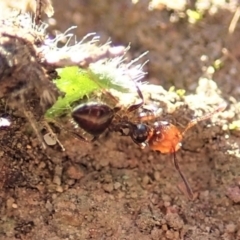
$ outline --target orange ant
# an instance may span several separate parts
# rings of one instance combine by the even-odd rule
[[[145,148],[147,145],[152,150],[158,151],[161,153],[166,154],[168,153],[173,154],[173,163],[175,167],[183,181],[185,185],[189,199],[193,199],[194,197],[193,192],[185,176],[181,170],[176,157],[176,153],[181,147],[181,142],[185,134],[188,130],[194,126],[199,122],[210,118],[214,114],[223,111],[227,105],[220,105],[220,106],[212,112],[209,113],[201,117],[196,118],[190,121],[182,132],[174,125],[168,122],[164,121],[160,121],[154,122],[153,126],[149,126],[143,123],[135,124],[129,121],[122,122],[114,126],[112,130],[121,132],[125,136],[130,136],[135,143],[141,146],[141,148]],[[128,133],[124,133],[124,129],[128,129]]]
[[[190,199],[194,198],[193,192],[185,176],[180,168],[176,157],[176,153],[181,147],[181,142],[187,130],[193,127],[199,122],[210,118],[214,114],[224,110],[226,106],[220,106],[212,112],[209,113],[201,117],[196,118],[190,121],[186,127],[182,132],[174,125],[165,121],[155,121],[151,127],[145,123],[136,123],[132,120],[129,120],[128,116],[119,116],[118,112],[122,109],[118,107],[112,108],[106,104],[97,102],[90,102],[90,103],[78,105],[72,112],[72,117],[79,127],[90,134],[94,136],[93,141],[100,135],[108,129],[111,131],[120,132],[124,136],[130,136],[133,141],[142,148],[148,146],[153,150],[163,153],[169,153],[173,154],[173,162],[175,167],[183,181]],[[129,113],[136,111],[142,107],[144,103],[143,95],[138,86],[136,85],[137,92],[142,102],[129,106],[126,112]],[[153,113],[149,116],[139,116],[138,122],[149,120],[156,118]],[[82,139],[83,137],[76,135]]]

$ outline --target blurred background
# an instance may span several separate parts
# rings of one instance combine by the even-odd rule
[[[95,32],[101,37],[102,44],[111,38],[113,45],[127,45],[131,44],[131,52],[134,58],[144,51],[149,51],[148,57],[150,61],[147,67],[149,73],[148,77],[150,82],[162,85],[167,89],[173,85],[177,88],[183,88],[189,91],[194,91],[197,85],[197,80],[206,73],[211,75],[225,94],[230,94],[235,97],[239,96],[240,90],[237,84],[239,77],[239,13],[240,12],[237,0],[177,0],[173,1],[161,0],[100,0],[64,0],[60,1],[56,0],[52,0],[55,13],[50,19],[44,18],[50,25],[51,33],[64,32],[71,26],[77,26],[77,29],[73,30],[79,40],[88,33]],[[6,14],[5,7],[18,8],[22,11],[27,11],[35,9],[35,1],[29,0],[14,1],[10,0],[6,1],[2,0],[0,3],[1,15]],[[50,15],[51,9],[46,8],[46,13]],[[50,0],[43,0],[42,3],[47,2]],[[210,65],[213,68],[209,70]]]
[[[123,0],[119,1],[107,0],[79,0],[61,1],[53,0],[55,12],[54,19],[50,20],[51,27],[62,32],[73,25],[78,26],[76,33],[79,39],[90,32],[95,32],[100,35],[103,43],[110,38],[114,45],[127,45],[131,42],[131,52],[134,57],[145,51],[149,50],[147,69],[149,73],[148,78],[152,83],[160,84],[167,89],[173,85],[177,88],[182,88],[190,92],[195,90],[199,77],[205,75],[214,79],[225,94],[238,97],[240,93],[240,89],[237,84],[239,80],[239,23],[238,19],[239,15],[239,10],[238,1],[234,0],[227,1],[221,0],[202,0],[194,1],[180,0],[176,1],[156,0]]]

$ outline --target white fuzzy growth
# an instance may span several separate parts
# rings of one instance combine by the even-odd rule
[[[57,68],[61,68],[69,66],[79,66],[84,68],[88,68],[95,74],[103,78],[108,79],[114,84],[130,91],[136,91],[136,82],[139,82],[146,74],[143,69],[144,64],[139,64],[138,61],[147,54],[147,52],[130,62],[127,61],[126,54],[130,47],[116,46],[111,46],[111,42],[109,41],[103,45],[99,45],[99,37],[94,33],[87,34],[81,41],[77,42],[74,34],[70,32],[77,27],[71,27],[62,34],[57,35],[54,39],[51,39],[47,36],[46,31],[48,25],[44,23],[37,25],[34,22],[34,18],[29,14],[20,14],[20,15],[12,17],[6,20],[2,20],[2,25],[5,27],[12,27],[21,28],[25,32],[28,37],[28,40],[33,43],[37,40],[41,42],[41,45],[35,46],[35,51],[41,55],[41,60],[46,64],[48,64]],[[65,46],[58,47],[59,43],[62,43],[65,42]],[[26,36],[21,31],[22,37]]]
[[[99,76],[99,80],[104,79],[110,79],[111,83],[128,90],[129,91],[136,91],[136,82],[138,82],[147,74],[142,70],[147,61],[143,64],[139,64],[138,61],[148,53],[146,52],[130,62],[127,63],[126,54],[130,47],[116,46],[118,47],[110,46],[111,42],[109,41],[103,45],[99,45],[99,37],[94,33],[87,34],[81,41],[77,42],[73,45],[69,44],[74,40],[74,34],[68,32],[77,27],[70,27],[65,33],[57,35],[55,39],[46,39],[45,44],[42,48],[42,53],[46,62],[57,67],[76,66],[86,65],[93,73]],[[58,43],[65,41],[65,45],[61,48],[57,47]]]
[[[147,54],[147,52],[146,52],[136,59],[128,63],[127,60],[124,55],[110,59],[105,59],[98,61],[94,63],[91,63],[89,67],[92,72],[100,76],[102,75],[102,78],[106,78],[110,79],[112,84],[115,84],[119,86],[129,90],[131,92],[136,92],[136,87],[137,81],[139,85],[140,84],[140,80],[147,74],[143,70],[143,66],[147,63],[141,64],[136,64],[137,61],[141,58]]]
[[[6,19],[1,19],[0,24],[2,28],[6,28],[19,29],[21,32],[21,37],[25,38],[25,33],[27,35],[31,35],[36,39],[41,39],[45,38],[46,34],[46,30],[48,26],[47,24],[43,23],[42,22],[39,26],[34,23],[34,19],[31,15],[27,13],[21,14],[18,12],[13,11],[10,17]]]

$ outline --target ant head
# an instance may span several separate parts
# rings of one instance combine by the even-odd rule
[[[130,133],[129,134],[132,139],[135,143],[140,144],[144,143],[148,138],[150,130],[150,128],[145,124],[137,124],[132,125],[132,126],[130,130]]]
[[[116,132],[120,132],[122,135],[123,136],[130,136],[131,138],[136,144],[141,145],[145,143],[148,139],[151,129],[145,124],[135,124],[129,121],[125,121],[114,125],[112,129],[112,130]]]

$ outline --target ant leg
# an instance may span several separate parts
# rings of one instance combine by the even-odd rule
[[[142,93],[139,87],[135,81],[135,85],[136,87],[137,93],[141,101],[139,102],[141,103],[134,104],[129,107],[128,107],[127,111],[130,112],[132,112],[136,110],[141,107],[144,103],[144,98]],[[92,74],[92,80],[97,84],[99,88],[101,88],[104,93],[111,97],[113,101],[117,104],[118,102],[116,98],[112,94],[102,87],[100,83],[95,79],[94,74]],[[91,74],[91,72],[88,73]]]
[[[123,122],[116,124],[115,124],[108,129],[111,131],[117,132],[121,134],[121,136],[130,136],[131,131],[132,127],[132,124],[131,123],[127,121],[128,122]]]
[[[127,110],[129,112],[135,111],[136,110],[141,107],[144,103],[144,98],[142,93],[138,85],[137,84],[136,82],[136,87],[138,95],[141,101],[139,101],[141,102],[130,106]]]
[[[157,118],[157,115],[156,115],[154,110],[149,109],[145,109],[145,112],[140,113],[137,119],[138,121],[143,122],[150,121]]]
[[[226,104],[223,104],[221,105],[213,111],[201,117],[196,118],[190,121],[183,132],[182,133],[183,136],[187,131],[187,130],[191,128],[199,122],[210,118],[216,113],[223,111],[224,111],[225,107],[226,109]]]
[[[188,197],[192,200],[194,197],[193,192],[185,176],[181,170],[176,157],[176,151],[173,151],[173,162],[175,167],[183,181],[185,185],[187,191]]]
[[[101,88],[101,91],[105,94],[110,97],[113,102],[113,103],[117,105],[118,101],[119,102],[117,98],[114,96],[113,95],[111,92],[106,90],[96,78],[96,76],[94,76],[94,72],[93,74],[89,69],[88,73],[92,81],[97,85],[100,90]]]
[[[85,142],[90,142],[90,141],[83,137],[79,134],[73,131],[69,131],[70,133],[78,139]]]
[[[89,141],[92,142],[93,142],[99,139],[99,136],[95,136]]]
[[[70,132],[71,134],[75,136],[78,140],[83,141],[88,143],[96,141],[99,137],[100,136],[95,136],[90,140],[89,140],[85,138],[79,134],[75,132],[71,131]]]

